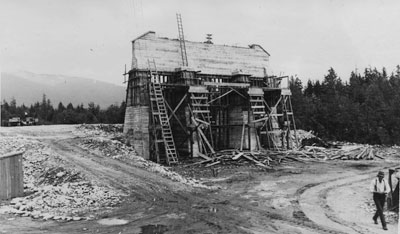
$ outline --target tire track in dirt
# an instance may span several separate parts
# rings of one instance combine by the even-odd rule
[[[369,233],[371,230],[361,227],[353,222],[342,219],[336,215],[335,211],[328,205],[327,198],[329,192],[339,187],[350,186],[356,183],[370,179],[371,170],[351,177],[347,176],[333,179],[322,183],[309,184],[297,190],[296,195],[297,197],[295,207],[296,211],[304,214],[304,217],[298,217],[306,221],[310,221],[316,225],[322,227],[336,230],[340,233],[353,233],[360,234]],[[316,224],[316,222],[323,223],[321,224]]]
[[[214,231],[225,233],[249,233],[240,229],[240,226],[248,226],[249,224],[239,216],[235,215],[231,207],[225,204],[226,199],[217,195],[208,195],[181,183],[172,181],[161,176],[110,158],[90,152],[78,146],[79,138],[72,139],[52,140],[47,142],[52,149],[68,162],[69,162],[91,178],[100,180],[103,184],[111,186],[129,194],[133,194],[146,201],[149,205],[148,209],[155,213],[187,213],[186,218],[171,226],[178,226],[183,229],[190,231],[190,226],[196,224],[207,233],[214,233]],[[149,222],[159,222],[159,215],[155,215],[154,218],[143,218]],[[145,222],[141,218],[138,222]],[[130,224],[135,226],[135,221]],[[176,233],[184,233],[181,230]]]
[[[189,186],[184,185],[184,184],[172,181],[154,173],[149,172],[141,168],[131,166],[125,163],[90,152],[77,146],[80,138],[73,138],[75,139],[53,140],[48,141],[50,147],[63,158],[91,178],[97,180],[101,183],[115,188],[127,193],[131,193],[135,194],[141,198],[146,200],[150,200],[158,197],[162,194],[169,193],[172,191],[190,190]]]
[[[350,222],[345,220],[338,217],[332,208],[332,207],[329,206],[327,201],[328,193],[333,190],[339,187],[348,186],[355,183],[360,182],[366,180],[364,179],[356,181],[353,182],[331,187],[321,190],[321,191],[319,195],[319,202],[320,206],[324,208],[326,217],[335,222],[343,226],[343,225],[349,227],[354,230],[354,232],[361,234],[368,233],[368,229],[361,227],[354,222]]]

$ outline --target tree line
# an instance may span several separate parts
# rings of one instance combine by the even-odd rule
[[[297,127],[302,129],[314,131],[319,136],[329,140],[346,141],[373,144],[384,144],[389,145],[400,144],[400,65],[396,69],[392,74],[388,75],[385,68],[380,71],[375,68],[366,68],[363,73],[351,72],[348,82],[343,82],[336,73],[333,68],[329,69],[322,82],[309,80],[304,88],[299,78],[291,78],[290,83],[290,88],[292,92],[292,100],[293,110],[295,115]]]
[[[304,87],[299,78],[291,78],[289,83],[292,94],[292,102],[297,128],[312,131],[318,136],[328,140],[344,141],[373,144],[385,144],[389,145],[400,144],[400,66],[397,66],[396,71],[388,75],[385,68],[380,71],[375,68],[366,68],[363,73],[351,72],[348,81],[343,82],[332,67],[321,81],[308,81]],[[4,100],[1,105],[2,126],[8,118],[17,116],[22,118],[27,115],[38,118],[40,124],[44,124],[117,123],[124,123],[125,101],[118,105],[112,105],[103,110],[92,102],[85,108],[83,104],[74,106],[70,103],[65,107],[61,101],[55,109],[50,101],[44,94],[42,100],[28,107],[24,105],[18,106],[14,98],[9,103]]]
[[[101,123],[112,124],[123,123],[125,110],[125,102],[123,102],[119,105],[111,105],[105,109],[101,109],[99,105],[97,105],[93,102],[88,103],[87,108],[82,104],[74,106],[71,102],[65,106],[61,101],[56,108],[54,108],[50,99],[47,98],[45,94],[44,94],[41,102],[37,102],[29,106],[25,106],[24,104],[17,106],[17,101],[13,97],[9,103],[4,99],[1,105],[1,112],[2,126],[6,126],[9,118],[16,117],[23,119],[28,116],[36,118],[39,120],[39,124],[78,124],[85,123],[90,124]]]

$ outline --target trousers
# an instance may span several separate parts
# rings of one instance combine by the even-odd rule
[[[378,216],[380,218],[382,226],[385,227],[386,227],[386,223],[385,218],[383,212],[384,205],[386,200],[386,194],[373,193],[373,199],[377,209],[374,216],[373,217],[374,220],[377,220]]]

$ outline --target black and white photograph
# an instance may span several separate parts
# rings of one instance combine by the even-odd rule
[[[224,0],[0,0],[0,233],[17,234],[253,234],[399,234],[400,136],[400,1],[394,0]]]

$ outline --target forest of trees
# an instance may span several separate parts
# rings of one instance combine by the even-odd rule
[[[396,71],[392,74],[388,75],[384,67],[381,72],[374,68],[368,68],[364,70],[363,74],[352,72],[347,82],[343,82],[337,75],[333,68],[329,69],[322,82],[318,81],[308,81],[304,88],[299,78],[291,79],[290,86],[292,93],[292,101],[297,127],[306,130],[312,130],[320,137],[330,140],[344,141],[373,144],[384,144],[389,145],[400,144],[400,66],[397,66]]]
[[[78,124],[85,123],[89,124],[102,123],[110,124],[123,123],[125,110],[125,102],[123,102],[119,105],[112,105],[105,109],[101,109],[100,106],[92,102],[88,103],[88,107],[86,109],[83,104],[81,104],[74,107],[70,102],[67,106],[60,102],[55,109],[50,101],[52,100],[47,99],[45,93],[43,96],[42,101],[34,104],[28,107],[23,104],[19,106],[17,104],[17,100],[13,99],[8,103],[5,99],[1,105],[1,112],[2,126],[7,125],[8,118],[15,117],[19,117],[22,119],[27,116],[34,117],[39,119],[39,124]]]
[[[345,141],[372,144],[384,144],[389,145],[400,144],[400,65],[396,70],[393,74],[388,75],[384,68],[380,71],[370,68],[365,69],[363,74],[352,72],[347,82],[343,82],[332,68],[328,70],[327,74],[322,81],[310,81],[304,86],[299,78],[291,78],[290,83],[290,88],[292,92],[292,103],[296,121],[297,129],[311,130],[318,136],[327,140]],[[1,106],[1,116],[3,121],[11,117],[18,116],[22,118],[26,115],[38,118],[40,124],[122,123],[124,119],[125,103],[123,102],[119,105],[112,105],[103,110],[92,102],[85,108],[82,104],[74,107],[71,103],[65,106],[60,102],[55,109],[50,101],[44,94],[42,101],[28,107],[24,105],[18,106],[13,98],[9,103],[4,100]]]

